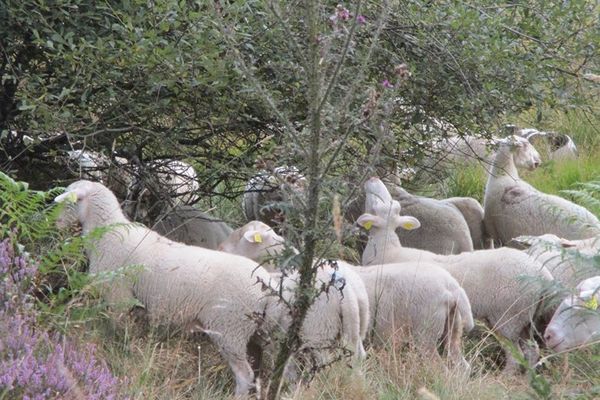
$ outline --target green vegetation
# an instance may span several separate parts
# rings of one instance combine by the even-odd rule
[[[264,166],[295,165],[308,176],[307,201],[290,211],[288,233],[303,255],[296,263],[303,279],[292,314],[302,315],[310,304],[311,259],[315,251],[357,259],[356,251],[343,248],[341,237],[353,233],[334,224],[333,205],[355,197],[365,176],[418,165],[435,141],[449,134],[435,125],[451,124],[460,133],[496,134],[506,122],[571,134],[581,152],[578,160],[549,162],[521,176],[542,191],[571,197],[597,212],[600,173],[600,126],[597,109],[600,36],[597,27],[600,4],[593,0],[554,2],[535,0],[500,3],[494,1],[414,0],[399,2],[359,1],[338,5],[338,1],[281,2],[266,0],[241,1],[139,0],[92,2],[85,0],[5,0],[0,8],[0,168],[0,240],[20,257],[29,252],[37,268],[29,286],[22,291],[36,331],[67,341],[96,344],[96,354],[117,378],[119,394],[136,399],[227,399],[233,386],[230,374],[208,341],[195,342],[171,332],[144,329],[124,315],[123,321],[110,314],[95,288],[99,278],[86,275],[83,253],[86,238],[54,230],[58,208],[51,202],[62,186],[80,177],[80,171],[68,168],[68,150],[94,150],[115,162],[115,156],[124,157],[138,171],[163,158],[190,162],[199,174],[198,206],[238,226],[244,222],[239,202],[246,181]],[[289,395],[295,399],[498,399],[542,398],[591,399],[600,397],[599,345],[563,356],[551,356],[542,368],[517,377],[506,377],[496,370],[502,359],[488,339],[474,339],[466,344],[474,367],[470,377],[418,357],[417,352],[392,343],[385,349],[371,349],[364,365],[352,371],[342,362],[316,374],[312,385]],[[442,184],[414,188],[435,197],[472,196],[482,201],[486,178],[483,169],[471,167],[453,171]],[[284,358],[297,349],[297,336],[292,330],[280,356]],[[13,275],[3,270],[1,283],[10,283]],[[57,344],[43,341],[49,354]],[[1,362],[10,358],[0,345]],[[0,387],[0,400],[12,395]]]

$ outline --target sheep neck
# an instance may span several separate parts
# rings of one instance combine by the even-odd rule
[[[114,196],[111,200],[110,196],[104,196],[100,193],[97,193],[90,196],[88,204],[87,214],[82,223],[83,233],[86,234],[96,228],[116,224],[126,224],[131,222],[124,215],[118,202]]]
[[[514,158],[510,148],[507,146],[501,146],[498,150],[495,158],[493,164],[492,169],[490,173],[490,179],[493,178],[505,176],[511,177],[515,181],[519,180],[518,172],[516,166],[514,162]]]
[[[372,230],[370,240],[372,240],[374,244],[384,247],[389,248],[402,247],[400,240],[398,236],[393,228],[383,229]]]

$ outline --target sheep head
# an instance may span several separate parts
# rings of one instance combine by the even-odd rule
[[[232,232],[228,238],[219,245],[218,250],[247,257],[258,262],[263,261],[267,258],[271,257],[280,253],[285,249],[284,239],[276,233],[271,227],[260,221],[251,221],[242,227]]]
[[[526,139],[517,135],[512,135],[498,141],[501,146],[508,146],[513,156],[514,163],[518,167],[524,167],[532,170],[538,167],[541,163],[541,159],[540,155],[533,145]]]
[[[600,276],[596,276],[582,281],[577,287],[577,294],[570,295],[562,301],[545,331],[544,336],[547,345],[553,350],[559,352],[588,344],[600,337]]]

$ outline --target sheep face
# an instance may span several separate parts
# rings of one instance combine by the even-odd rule
[[[219,245],[218,250],[233,254],[241,255],[256,261],[261,261],[270,256],[280,253],[284,250],[284,239],[275,233],[271,227],[259,221],[252,221],[235,231],[223,242]]]
[[[83,221],[88,212],[88,202],[84,200],[93,188],[94,184],[89,181],[82,180],[74,183],[68,186],[63,194],[58,196],[53,200],[57,203],[63,203],[63,207],[57,219],[56,224],[59,229],[65,229],[73,226],[79,222]]]
[[[417,218],[410,216],[400,216],[401,207],[399,202],[394,200],[386,203],[375,198],[372,210],[374,214],[366,213],[360,216],[357,220],[358,224],[367,230],[375,229],[395,231],[394,230],[399,227],[409,231],[420,227],[420,223]]]
[[[527,139],[513,135],[507,142],[510,147],[516,167],[523,167],[532,170],[538,167],[541,163],[541,158],[539,153]]]
[[[600,310],[598,306],[600,295],[597,290],[589,290],[580,293],[578,296],[572,295],[563,300],[553,316],[551,321],[545,331],[544,335],[544,339],[549,348],[557,352],[563,351],[590,343],[596,339],[600,338]]]

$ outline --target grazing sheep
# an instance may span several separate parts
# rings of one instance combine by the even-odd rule
[[[125,208],[128,215],[139,221],[154,221],[159,214],[172,207],[192,203],[197,200],[197,192],[199,188],[196,171],[190,164],[178,160],[165,159],[148,162],[142,167],[138,166],[135,170],[133,182],[130,186],[127,198],[134,200],[128,202]]]
[[[414,231],[409,231],[398,229],[397,234],[403,244],[408,247],[426,250],[439,254],[456,254],[473,250],[473,242],[470,232],[470,228],[465,218],[459,209],[452,203],[424,197],[412,195],[397,185],[393,185],[395,198],[399,201],[402,207],[401,211],[402,215],[413,215],[422,222],[422,229]],[[366,193],[365,212],[372,212],[370,198],[379,198],[390,202],[392,198],[388,190],[381,180],[368,179],[365,184],[371,187],[370,192]]]
[[[280,224],[284,218],[285,210],[281,207],[285,203],[290,203],[294,198],[303,194],[306,179],[299,171],[296,167],[281,166],[274,168],[273,172],[262,171],[249,180],[246,186],[243,198],[243,209],[247,220],[258,220],[273,226]]]
[[[425,162],[425,168],[437,171],[442,171],[450,167],[463,166],[466,164],[480,164],[485,167],[490,166],[494,156],[494,145],[497,139],[493,138],[490,139],[469,135],[463,136],[454,136],[443,139],[435,143],[432,150],[433,154]]]
[[[546,267],[552,274],[555,280],[563,286],[567,288],[572,288],[583,279],[589,278],[596,275],[600,272],[596,258],[600,249],[600,238],[595,237],[583,240],[572,240],[562,239],[552,234],[547,234],[535,237],[527,236],[517,237],[507,244],[513,246],[519,246],[516,248],[524,248],[527,253]]]
[[[476,199],[469,197],[453,197],[451,198],[443,199],[442,202],[451,204],[459,210],[467,223],[472,241],[474,250],[490,248],[491,241],[487,238],[487,234],[485,233],[484,218],[484,210],[481,204]]]
[[[519,178],[516,166],[537,167],[540,162],[539,156],[526,139],[517,136],[513,136],[504,140],[500,144],[486,185],[484,201],[484,222],[487,233],[491,238],[503,244],[518,236],[525,235],[536,236],[549,233],[568,239],[585,239],[600,233],[600,223],[596,217],[584,208],[560,197],[543,193]]]
[[[172,240],[186,244],[216,250],[219,244],[223,241],[231,234],[233,230],[227,223],[199,210],[192,206],[179,205],[169,210],[164,214],[158,217],[157,221],[153,227],[158,233]]]
[[[248,360],[247,347],[259,327],[255,316],[279,315],[256,281],[269,282],[270,276],[265,270],[247,258],[178,243],[174,242],[139,224],[132,224],[124,215],[114,194],[102,184],[88,181],[78,181],[68,186],[65,193],[55,198],[57,202],[68,202],[58,222],[60,226],[79,220],[85,236],[96,228],[109,229],[99,238],[94,238],[86,252],[89,258],[89,271],[94,274],[114,274],[115,278],[103,288],[104,296],[111,305],[139,303],[143,306],[150,322],[155,325],[167,324],[181,327],[183,331],[203,331],[215,343],[234,374],[236,383],[235,395],[245,395],[253,385],[254,373]],[[131,266],[136,266],[135,279],[129,279],[120,272]]]
[[[218,249],[230,253],[244,256],[260,263],[269,271],[278,271],[273,263],[276,257],[282,254],[285,250],[285,241],[266,224],[259,221],[252,221],[232,232],[228,238],[219,245]],[[339,279],[343,279],[356,297],[358,303],[359,317],[359,332],[362,339],[366,338],[368,328],[369,314],[368,294],[363,282],[356,274],[351,266],[341,261],[336,261],[336,268],[329,273],[335,273]],[[364,355],[364,349],[361,342],[356,354],[360,356]],[[297,253],[296,249],[291,248],[291,251]]]
[[[557,160],[578,159],[578,150],[573,140],[569,135],[552,132],[545,132],[530,128],[517,130],[517,134],[522,137],[523,137],[535,145],[539,150],[543,149],[543,152],[548,155],[548,158],[552,160]]]
[[[358,224],[369,230],[369,240],[363,255],[362,265],[373,265],[389,263],[408,262],[434,263],[446,269],[459,283],[464,289],[469,297],[474,317],[488,323],[488,326],[514,344],[517,349],[521,349],[521,341],[529,338],[529,329],[536,313],[543,299],[542,287],[553,280],[551,274],[540,264],[521,251],[508,248],[475,251],[456,255],[440,255],[417,249],[403,247],[395,232],[395,228],[415,229],[421,226],[417,218],[400,215],[400,205],[397,201],[385,202],[378,198],[374,199],[368,194],[374,214],[365,213],[357,220]],[[505,348],[507,362],[505,370],[509,371],[515,369],[518,365],[509,348]],[[373,178],[364,185],[368,192],[373,183]],[[536,349],[527,349],[532,358],[536,356]]]
[[[596,342],[600,339],[600,276],[594,276],[583,281],[576,287],[576,294],[570,294],[562,301],[552,318],[544,333],[544,339],[548,347],[557,352],[564,351]]]
[[[436,354],[435,345],[438,339],[445,337],[446,351],[450,360],[454,363],[467,366],[460,348],[463,325],[467,331],[473,328],[472,315],[467,297],[456,281],[443,269],[433,266],[422,268],[428,270],[429,274],[424,273],[415,274],[409,265],[402,269],[371,267],[357,267],[341,261],[336,261],[338,273],[359,297],[361,328],[361,336],[364,340],[370,330],[378,341],[383,341],[404,329],[414,334],[414,338],[429,354]],[[220,249],[249,257],[258,262],[266,262],[284,250],[284,239],[266,225],[258,221],[253,221],[237,230],[221,245]],[[427,315],[426,319],[421,317]]]
[[[341,347],[351,351],[355,359],[363,359],[366,355],[360,334],[359,305],[357,297],[353,289],[345,287],[345,278],[331,262],[323,262],[317,269],[315,288],[320,291],[306,314],[300,333],[302,344],[297,353],[295,360],[302,362],[308,352],[315,367],[326,365],[332,361],[327,355],[329,350]],[[280,285],[282,298],[290,303],[293,301],[295,290],[300,280],[298,271],[286,276],[279,273],[272,273],[272,276],[278,280]],[[280,326],[285,329],[291,325],[291,315],[287,313],[281,313],[282,317],[278,321]],[[286,374],[290,380],[297,381],[296,368],[292,361],[287,367]]]
[[[368,291],[371,318],[369,326],[375,343],[385,342],[395,337],[403,338],[408,337],[422,350],[427,354],[438,357],[436,345],[441,338],[444,342],[447,357],[453,364],[468,368],[469,365],[462,355],[461,344],[462,331],[469,332],[474,326],[470,303],[465,292],[453,277],[437,265],[411,262],[405,263],[380,265],[367,267],[354,267],[354,269],[363,280]]]

